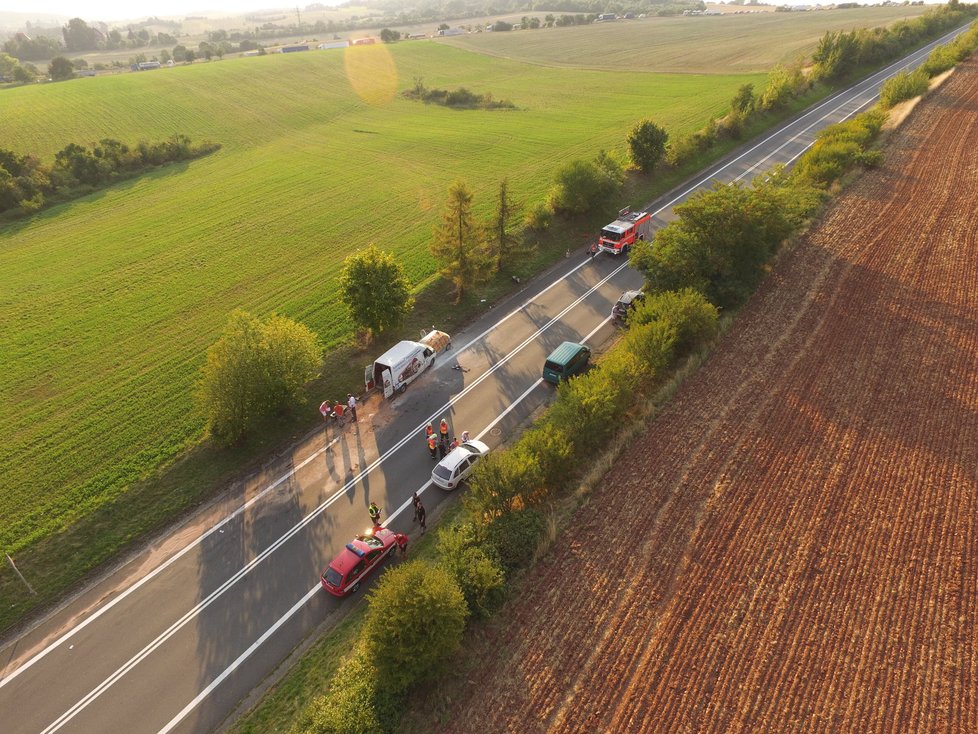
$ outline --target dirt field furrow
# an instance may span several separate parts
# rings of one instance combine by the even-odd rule
[[[978,61],[968,61],[890,137],[884,166],[863,175],[799,244],[784,255],[707,362],[624,454],[542,563],[531,571],[524,590],[473,644],[480,665],[441,694],[436,723],[427,721],[415,730],[461,733],[806,732],[969,734],[978,729],[978,233]]]

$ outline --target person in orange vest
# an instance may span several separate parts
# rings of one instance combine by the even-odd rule
[[[437,444],[436,439],[433,433],[427,437],[427,443],[431,456],[432,460],[437,460]]]
[[[425,433],[426,439],[434,433],[434,429],[432,424],[430,423],[426,426],[425,431]]]
[[[443,418],[440,423],[439,428],[440,435],[446,442],[448,441],[449,427],[447,421]]]
[[[454,450],[456,448],[460,445],[459,439],[457,437],[453,437],[453,439],[449,446],[450,450]]]

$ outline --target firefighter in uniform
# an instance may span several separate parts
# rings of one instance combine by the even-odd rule
[[[437,460],[437,444],[435,435],[433,433],[427,437],[427,443],[431,456],[432,460]]]

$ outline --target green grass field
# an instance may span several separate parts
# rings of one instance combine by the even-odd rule
[[[0,548],[14,554],[111,499],[198,440],[203,426],[193,409],[194,382],[206,348],[215,339],[230,310],[277,311],[306,322],[331,344],[346,338],[349,325],[331,284],[345,254],[372,241],[397,252],[414,284],[424,284],[436,269],[426,246],[451,181],[461,174],[473,187],[485,213],[498,180],[507,175],[518,198],[533,202],[545,196],[555,169],[565,161],[622,145],[625,132],[640,118],[650,114],[672,131],[691,130],[722,109],[740,83],[762,81],[758,75],[720,76],[625,74],[547,68],[500,60],[426,42],[392,47],[390,64],[373,58],[387,49],[371,50],[368,65],[344,64],[343,52],[269,56],[3,91],[5,146],[47,157],[71,141],[159,139],[175,132],[224,144],[220,153],[131,181],[0,228],[0,354],[4,354],[0,457],[4,489],[0,498]],[[520,111],[455,111],[394,98],[379,106],[366,104],[352,92],[347,69],[367,92],[406,88],[418,74],[431,86],[465,86],[515,101]],[[396,68],[397,80],[375,76]]]
[[[826,32],[887,25],[900,19],[919,16],[928,9],[922,6],[869,7],[813,12],[771,13],[700,17],[659,17],[582,26],[500,33],[484,33],[444,38],[443,42],[462,48],[528,63],[577,68],[584,67],[617,71],[645,71],[679,73],[741,73],[769,69],[778,63],[786,63],[810,54],[819,38]],[[525,15],[543,17],[543,11]]]

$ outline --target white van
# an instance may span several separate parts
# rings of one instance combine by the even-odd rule
[[[368,391],[376,387],[382,388],[385,398],[390,398],[396,393],[403,393],[407,386],[433,364],[438,353],[450,347],[451,341],[449,334],[432,329],[419,341],[402,341],[398,343],[365,368],[365,386]]]

